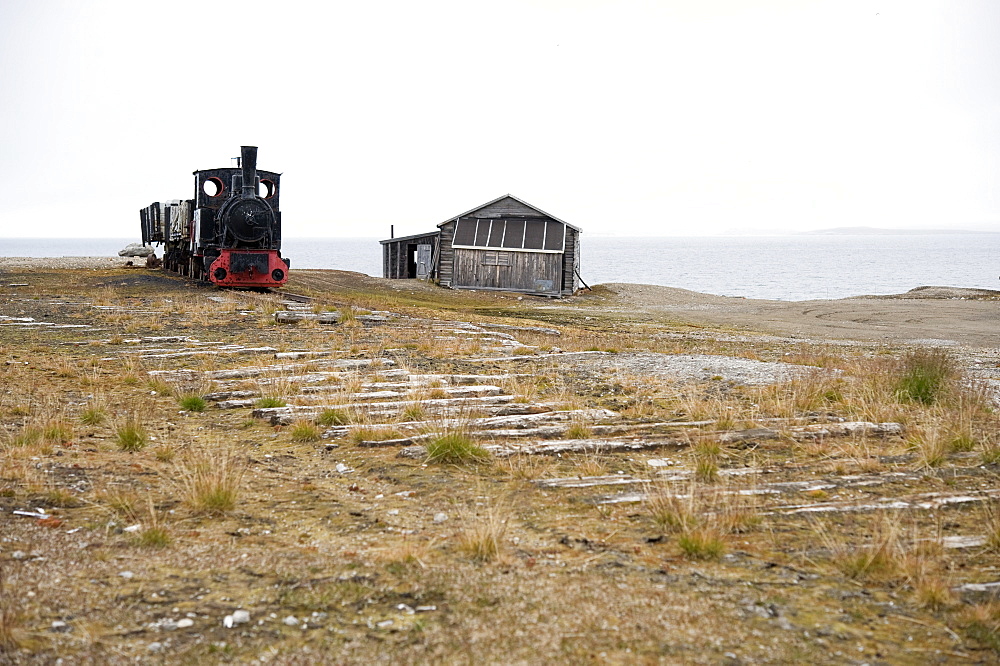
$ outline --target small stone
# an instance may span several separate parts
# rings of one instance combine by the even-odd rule
[[[223,620],[223,624],[225,628],[231,628],[234,626],[233,615],[226,615]]]
[[[16,560],[22,560],[26,559],[27,555],[24,551],[17,550],[19,551],[14,551],[11,555],[12,558]]]
[[[61,633],[65,633],[71,630],[68,624],[64,621],[56,620],[51,623],[50,630],[54,632]]]
[[[386,620],[379,622],[375,625],[379,628],[387,628],[393,625],[394,624],[393,620]]]
[[[126,570],[127,571],[121,571],[118,575],[123,578],[128,579],[126,580],[131,579],[134,577],[134,573]]]
[[[414,445],[412,446],[408,446],[403,448],[398,452],[397,457],[413,459],[423,459],[427,457],[427,450],[425,446],[419,445]]]
[[[417,613],[437,611],[437,607],[433,605],[429,605],[427,606],[418,606],[414,609]]]
[[[299,624],[299,620],[293,616],[287,616],[283,621],[284,624],[288,626],[296,626]]]
[[[447,514],[443,512],[435,513],[433,520],[436,523],[441,523],[446,522],[448,518]]]
[[[410,615],[414,614],[415,610],[411,607],[409,605],[401,603],[397,605],[397,609],[405,614]]]
[[[237,610],[232,613],[233,623],[236,624],[242,624],[250,622],[250,615],[248,611],[244,610]]]
[[[387,514],[391,516],[395,516],[399,514],[400,513],[398,509],[392,509],[387,511]]]
[[[141,524],[135,524],[130,526],[123,528],[123,532],[132,533],[138,532],[142,528]]]
[[[169,631],[175,631],[178,627],[178,623],[172,619],[167,618],[160,621],[159,626],[162,630]]]
[[[194,621],[189,618],[184,618],[179,620],[178,620],[176,624],[177,628],[188,628],[194,625]]]
[[[158,652],[162,651],[163,647],[162,643],[158,642],[151,642],[147,647],[147,651],[152,652]]]

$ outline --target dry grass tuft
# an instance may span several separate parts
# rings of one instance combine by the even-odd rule
[[[392,428],[381,428],[364,425],[362,425],[351,428],[348,439],[356,444],[360,444],[364,442],[378,442],[401,438],[402,434],[398,431]]]
[[[646,487],[645,511],[656,525],[666,532],[676,534],[678,546],[685,557],[691,559],[718,559],[725,552],[727,535],[747,533],[762,523],[754,494],[745,495],[740,492],[741,488],[731,484],[724,487],[706,488],[692,481],[682,493],[673,492],[668,484],[651,484]]]
[[[963,632],[976,641],[996,652],[1000,652],[1000,605],[996,602],[972,605],[961,614]]]
[[[460,463],[476,461],[481,462],[491,459],[489,453],[475,442],[464,428],[447,429],[437,436],[428,441],[426,445],[428,462],[441,463]]]
[[[148,444],[148,435],[144,426],[135,414],[130,414],[124,420],[116,429],[115,436],[118,447],[122,450],[128,452],[134,452],[142,449]]]
[[[515,454],[499,460],[499,467],[508,474],[511,479],[530,481],[545,477],[550,473],[554,466],[550,457],[524,454]]]
[[[344,409],[328,408],[322,411],[316,419],[316,424],[325,427],[346,425],[352,422],[352,418],[350,413]]]
[[[96,498],[99,504],[105,506],[115,515],[119,517],[124,521],[130,523],[138,522],[139,514],[137,507],[138,503],[138,499],[132,491],[119,488],[105,488],[99,491]]]
[[[678,545],[686,558],[700,560],[717,560],[725,553],[726,545],[722,531],[711,525],[701,525],[686,531],[678,536]]]
[[[645,511],[657,526],[664,531],[673,533],[682,532],[694,527],[699,520],[695,506],[695,496],[693,488],[685,495],[679,495],[672,492],[668,485],[654,483],[646,487]]]
[[[84,409],[80,414],[80,422],[85,425],[92,426],[100,425],[106,420],[107,416],[106,410],[102,406],[93,405]]]
[[[932,469],[937,468],[944,464],[947,459],[951,442],[947,432],[935,425],[933,425],[913,431],[908,440],[909,447],[916,452],[917,469]]]
[[[463,516],[463,528],[458,537],[458,549],[476,562],[488,562],[497,559],[502,553],[504,542],[504,537],[508,528],[510,510],[506,502],[498,501],[489,501],[476,512],[469,513]]]
[[[590,424],[580,419],[574,419],[571,423],[564,436],[566,439],[588,439],[592,437],[593,431]]]
[[[191,450],[175,468],[177,480],[183,500],[197,513],[216,515],[227,513],[234,509],[240,494],[246,467],[245,457],[237,450],[224,448],[220,444],[219,448]]]
[[[182,396],[178,400],[179,406],[184,410],[192,412],[203,412],[207,407],[207,402],[202,396],[195,393],[189,393]]]
[[[904,568],[903,559],[905,552],[901,539],[901,528],[896,516],[881,516],[872,526],[870,543],[861,548],[855,542],[834,537],[822,523],[814,523],[814,528],[825,546],[830,552],[831,562],[843,575],[856,580],[888,580],[896,578]]]
[[[293,441],[302,442],[311,442],[318,441],[321,436],[320,428],[312,422],[301,420],[293,423],[290,434]]]
[[[931,405],[939,402],[951,391],[955,389],[961,372],[955,359],[949,352],[939,349],[920,349],[909,352],[903,357],[895,385],[896,398],[903,402],[913,402],[925,405]]]
[[[136,544],[145,548],[155,548],[160,549],[169,546],[172,542],[172,538],[169,530],[156,510],[151,497],[147,497],[148,503],[147,512],[143,529],[136,535]]]

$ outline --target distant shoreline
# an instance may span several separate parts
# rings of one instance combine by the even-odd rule
[[[840,227],[800,232],[796,232],[790,235],[842,235],[846,236],[869,235],[958,235],[981,234],[995,234],[1000,232],[994,231],[927,229],[892,229],[869,227]]]

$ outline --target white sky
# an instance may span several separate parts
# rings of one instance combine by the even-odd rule
[[[284,173],[282,208],[286,236],[387,236],[390,223],[400,235],[432,230],[436,223],[509,192],[593,234],[681,235],[854,226],[1000,229],[1000,1],[980,0],[831,2],[710,0],[632,2],[591,0],[364,2],[183,2],[0,0],[0,236],[139,237],[138,209],[152,201],[193,196],[193,169],[229,166],[243,143],[260,146],[259,167]]]

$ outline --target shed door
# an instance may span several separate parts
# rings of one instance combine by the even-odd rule
[[[416,254],[416,278],[423,280],[428,279],[431,270],[432,244],[418,244]]]

